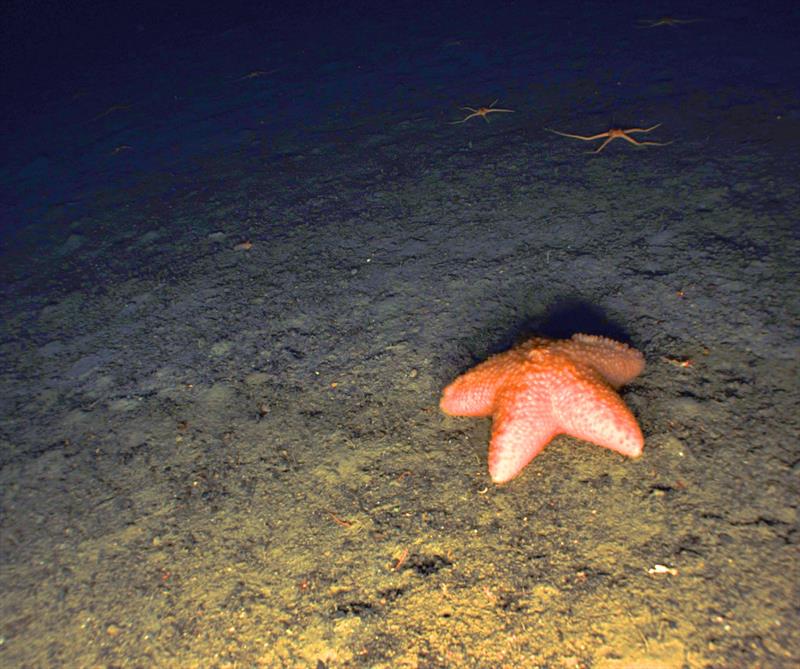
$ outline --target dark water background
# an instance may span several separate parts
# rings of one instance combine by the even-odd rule
[[[591,80],[597,94],[565,108],[545,110],[556,123],[607,114],[609,122],[625,124],[637,119],[616,118],[619,110],[674,106],[675,116],[691,117],[693,110],[685,104],[691,94],[716,96],[721,118],[729,106],[742,103],[771,104],[765,94],[798,89],[800,66],[797,47],[798,9],[796,3],[716,2],[705,3],[485,2],[401,2],[198,3],[111,3],[13,2],[3,7],[2,183],[0,187],[4,234],[37,220],[53,203],[85,208],[89,194],[127,185],[145,175],[196,169],[196,158],[239,149],[253,139],[253,133],[274,145],[275,154],[313,145],[318,130],[333,116],[366,123],[389,110],[436,119],[461,104],[486,106],[488,94],[507,102],[515,92],[537,86],[548,92]],[[639,20],[665,17],[703,19],[694,24],[637,28]],[[796,119],[797,107],[774,112]],[[256,70],[268,73],[261,77],[237,80]],[[724,92],[736,87],[737,100]]]

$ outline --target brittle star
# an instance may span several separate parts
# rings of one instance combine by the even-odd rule
[[[648,141],[638,141],[628,135],[631,133],[647,133],[659,127],[661,123],[648,128],[631,128],[627,129],[613,128],[605,132],[590,136],[585,136],[566,133],[548,128],[546,130],[562,136],[578,139],[585,141],[590,141],[602,138],[606,138],[599,148],[591,153],[599,153],[614,139],[621,138],[637,146],[663,146],[673,143],[669,142],[664,143]]]
[[[636,26],[639,28],[652,28],[660,26],[665,26],[676,27],[683,24],[688,24],[702,21],[704,19],[678,19],[667,16],[659,19],[652,20],[648,19],[641,19],[637,22],[644,25]]]
[[[275,73],[281,70],[283,68],[279,67],[280,68],[275,68],[268,71],[256,70],[253,71],[236,79],[236,81],[242,81],[250,79],[253,79]]]
[[[133,106],[130,104],[123,104],[121,105],[115,105],[110,107],[105,111],[97,115],[90,120],[92,121],[96,121],[118,111],[122,111],[130,109]]]
[[[515,110],[500,108],[495,108],[494,106],[498,101],[500,99],[496,99],[487,107],[474,108],[465,106],[460,108],[471,112],[470,114],[460,121],[451,122],[451,124],[460,124],[465,122],[474,117],[479,116],[483,117],[486,122],[489,123],[487,116],[490,113],[510,113]]]

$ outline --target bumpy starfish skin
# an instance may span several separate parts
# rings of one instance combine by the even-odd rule
[[[636,419],[615,390],[638,376],[644,370],[644,359],[641,353],[626,345],[603,337],[577,334],[568,340],[532,339],[504,353],[493,356],[458,378],[445,388],[439,407],[448,415],[480,417],[493,415],[493,427],[489,453],[489,473],[495,484],[512,480],[557,434],[565,433],[610,449],[630,457],[641,455],[644,440]]]

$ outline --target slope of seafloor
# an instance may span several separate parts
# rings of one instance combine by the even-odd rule
[[[404,109],[394,99],[326,117],[306,133],[285,134],[279,148],[253,130],[236,150],[216,149],[186,169],[116,185],[83,200],[78,218],[68,206],[52,206],[37,229],[4,248],[0,393],[2,404],[0,663],[9,667],[593,667],[788,667],[800,660],[800,633],[796,624],[798,552],[798,185],[786,165],[796,164],[800,108],[788,90],[670,91],[670,79],[624,104],[587,108],[595,84],[515,87],[501,101],[516,111],[457,125],[460,104],[489,104],[500,74],[472,89],[446,93],[408,71]],[[509,485],[491,486],[485,469],[490,421],[446,418],[436,408],[442,387],[471,365],[532,332],[563,336],[582,330],[625,339],[645,353],[648,367],[623,393],[647,436],[644,455],[635,462],[570,438],[558,438]],[[542,132],[544,126],[585,133],[607,126],[611,107],[633,125],[664,124],[653,138],[674,144],[640,150],[619,139],[595,156],[584,143]],[[458,42],[425,52],[419,72],[450,68]]]

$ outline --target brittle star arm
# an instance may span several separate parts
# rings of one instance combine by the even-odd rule
[[[477,112],[482,116],[483,116],[484,120],[488,123],[487,114],[497,112],[502,113],[513,113],[515,110],[500,108],[485,108]]]
[[[663,17],[659,19],[640,19],[636,22],[643,25],[636,26],[639,28],[652,28],[660,26],[668,26],[675,27],[678,25],[689,24],[703,21],[703,19],[678,19],[670,17]]]
[[[459,124],[464,123],[473,117],[480,115],[480,110],[469,107],[460,107],[463,109],[472,112],[462,120],[456,121],[451,122],[451,124]]]
[[[483,113],[498,112],[513,112],[514,110],[503,108],[495,108],[494,106],[498,101],[500,99],[496,99],[487,107],[482,109]]]
[[[614,135],[609,135],[605,141],[595,150],[591,152],[596,154],[601,152],[611,141],[617,137]],[[629,138],[625,138],[631,141],[634,141]]]
[[[666,142],[644,141],[637,141],[624,135],[622,137],[632,143],[638,146],[666,146],[673,143],[673,141]]]
[[[647,132],[655,128],[651,128],[649,129],[628,129],[616,132],[610,133],[608,138],[602,144],[594,153],[598,153],[603,150],[608,143],[617,138],[621,138],[637,146],[664,146],[670,144],[670,142],[638,141],[628,135],[629,132]]]
[[[544,129],[548,131],[558,135],[573,138],[579,139],[585,141],[590,141],[606,137],[612,138],[609,137],[610,131],[605,132],[590,136],[586,136],[574,134],[566,133],[549,128]]]
[[[631,143],[637,146],[654,145],[664,145],[660,142],[644,141],[638,141],[634,139],[623,133],[617,136],[622,138]],[[613,139],[614,138],[609,138],[604,144],[604,145]]]
[[[637,133],[635,132],[644,133],[650,132],[659,127],[663,124],[661,123],[655,125],[648,128],[636,128],[624,129],[622,132],[626,134],[631,133]]]

